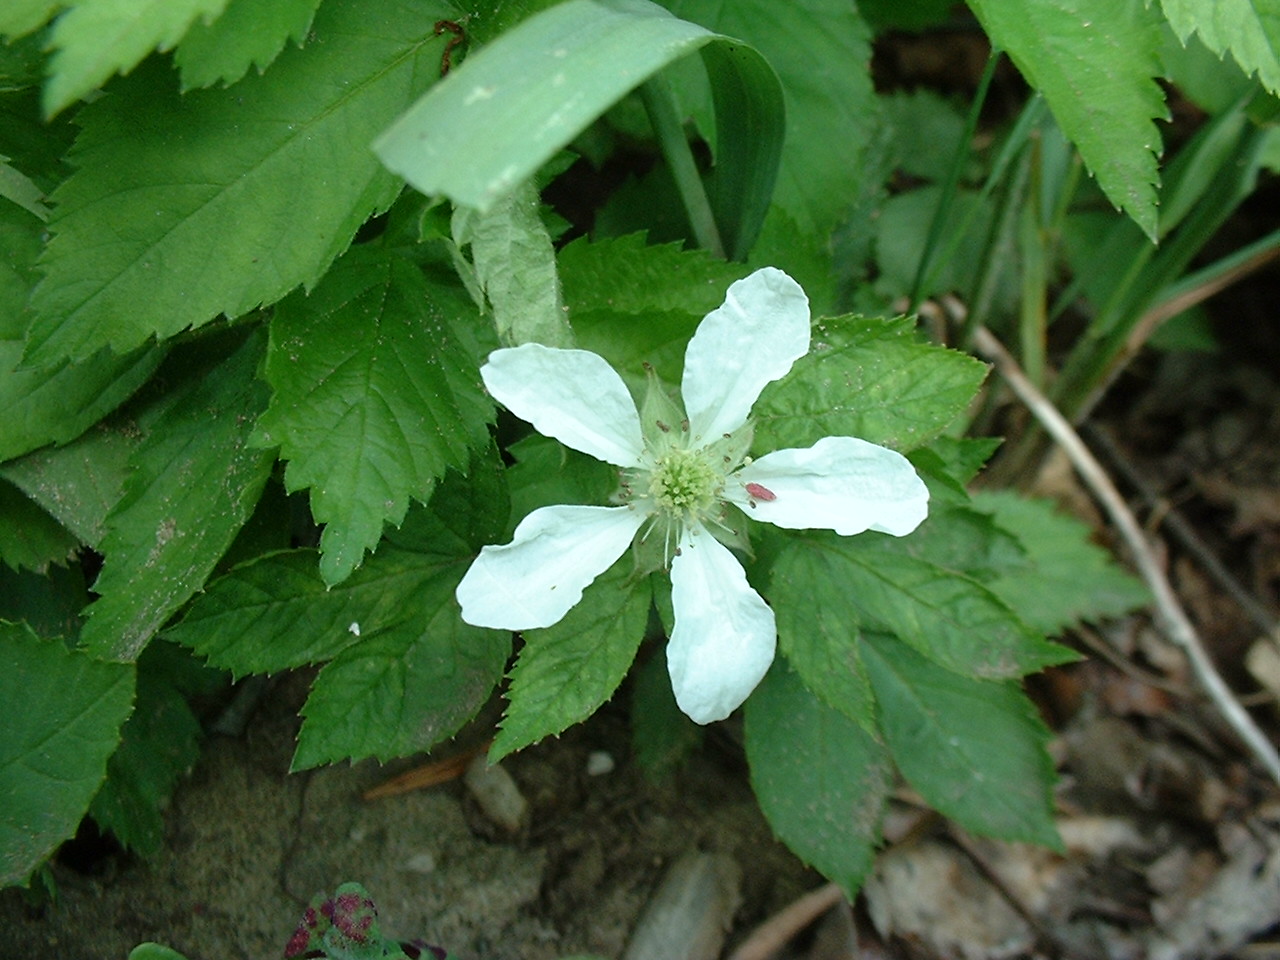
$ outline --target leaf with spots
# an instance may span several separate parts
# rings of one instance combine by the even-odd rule
[[[262,353],[262,337],[254,335],[223,362],[185,387],[180,398],[156,422],[151,432],[130,457],[130,473],[121,499],[107,516],[107,532],[100,546],[106,561],[94,588],[102,597],[89,607],[89,619],[82,634],[83,645],[93,654],[108,659],[133,661],[164,622],[201,587],[254,509],[273,464],[273,454],[248,446],[254,417],[265,405],[265,387],[253,377]]]
[[[986,366],[971,356],[924,343],[899,322],[877,318],[846,317],[823,321],[825,329],[817,332],[826,339],[797,362],[786,377],[766,388],[753,410],[758,450],[808,446],[825,436],[853,436],[900,450],[911,450],[931,440],[964,413],[986,375]]]
[[[288,465],[284,479],[290,490],[309,488],[313,515],[325,526],[321,539],[321,574],[329,585],[345,580],[380,539],[385,522],[399,526],[412,498],[426,503],[437,480],[450,466],[465,470],[472,450],[484,445],[493,408],[480,385],[477,360],[464,326],[476,317],[476,308],[462,289],[427,278],[419,266],[377,243],[357,247],[344,256],[310,296],[296,295],[279,304],[273,319],[265,372],[275,394],[255,433],[255,442],[262,446],[279,445]]]

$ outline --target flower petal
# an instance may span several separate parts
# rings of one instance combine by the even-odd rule
[[[723,497],[738,505],[750,517],[789,529],[829,528],[844,536],[871,530],[902,536],[911,532],[926,518],[929,492],[909,461],[896,451],[852,437],[825,437],[809,448],[774,451],[744,466],[729,479]]]
[[[602,461],[625,467],[636,465],[644,448],[636,406],[622,379],[602,357],[589,351],[552,348],[530,342],[519,347],[494,350],[480,372],[491,395],[519,417],[531,423],[541,433]]]
[[[729,286],[724,304],[704,318],[687,347],[681,392],[693,437],[710,441],[743,425],[754,402],[767,384],[784,376],[796,360],[808,352],[810,340],[810,315],[808,299],[799,285],[783,271],[770,267],[759,270]]]
[[[675,624],[667,649],[668,667],[676,699],[681,711],[702,725],[729,716],[749,695],[769,669],[776,647],[775,613],[749,585],[741,565],[730,551],[704,530],[691,536],[686,532],[671,566],[672,596]]]
[[[520,522],[510,544],[484,547],[455,590],[464,621],[475,626],[514,630],[547,627],[559,621],[581,598],[584,589],[621,556],[645,518],[644,512],[628,507],[564,506],[539,507]]]

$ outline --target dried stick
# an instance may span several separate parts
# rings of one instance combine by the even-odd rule
[[[802,896],[765,921],[730,955],[729,960],[767,960],[774,955],[799,932],[845,898],[842,891],[835,883],[829,883]]]
[[[1185,653],[1198,681],[1229,724],[1276,781],[1280,784],[1280,755],[1233,694],[1218,672],[1158,563],[1135,518],[1106,473],[1065,418],[1022,372],[1017,363],[996,337],[983,327],[974,331],[974,345],[980,353],[993,362],[1004,380],[1065,453],[1084,482],[1103,506],[1128,547],[1140,575],[1153,594],[1157,621],[1168,638]]]

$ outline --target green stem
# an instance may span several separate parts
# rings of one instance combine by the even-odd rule
[[[639,90],[649,118],[674,179],[697,243],[721,259],[725,256],[723,244],[713,211],[682,124],[676,112],[674,96],[667,81],[660,74],[645,82]]]
[[[968,158],[982,108],[1000,57],[999,52],[992,50],[967,117],[964,133],[954,152],[937,210],[931,223],[924,250],[918,264],[910,293],[908,313],[916,313],[922,301],[924,285],[931,262],[949,215],[956,193],[960,177]]]

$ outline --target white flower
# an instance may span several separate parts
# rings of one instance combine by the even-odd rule
[[[746,455],[751,442],[750,409],[767,384],[784,376],[810,346],[810,318],[807,298],[797,283],[780,270],[766,267],[731,285],[724,304],[704,318],[687,347],[682,383],[683,413],[653,379],[641,412],[618,374],[596,353],[530,344],[495,351],[480,372],[492,396],[545,435],[621,469],[620,506],[548,506],[533,511],[517,526],[510,544],[484,547],[456,589],[464,621],[476,626],[518,630],[554,625],[580,600],[584,589],[620,557],[638,534],[641,551],[661,552],[655,568],[669,562],[675,623],[666,654],[678,706],[699,724],[725,718],[742,703],[767,672],[776,648],[774,612],[749,585],[742,566],[722,541],[744,547],[743,516],[791,529],[820,528],[850,536],[870,529],[902,537],[914,530],[926,517],[928,492],[908,460],[892,450],[852,437],[826,437],[806,449],[783,449],[753,460]]]

